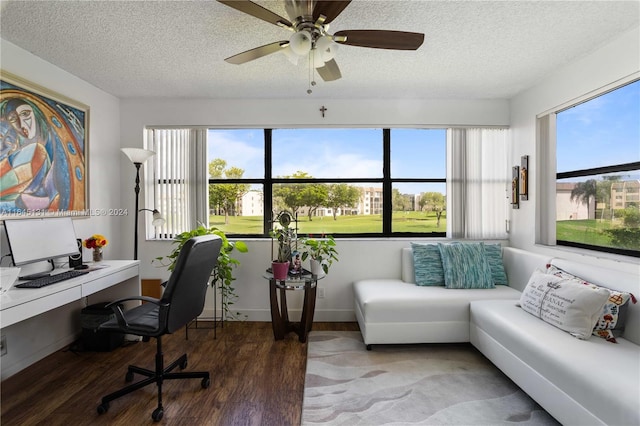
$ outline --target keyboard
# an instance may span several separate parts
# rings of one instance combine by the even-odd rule
[[[89,271],[75,270],[71,270],[53,275],[43,277],[15,285],[15,287],[20,288],[39,288],[43,287],[73,278],[89,273]]]

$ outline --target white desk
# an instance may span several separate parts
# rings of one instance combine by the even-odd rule
[[[101,261],[99,266],[105,266],[104,268],[93,270],[84,275],[37,289],[22,289],[13,287],[0,296],[0,327],[4,328],[64,305],[81,299],[97,292],[119,284],[129,279],[139,277],[139,261],[123,260]],[[140,284],[138,278],[137,289],[132,289],[134,294],[140,295]]]

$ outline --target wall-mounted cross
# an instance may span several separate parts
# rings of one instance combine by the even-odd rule
[[[325,112],[328,110],[324,105],[318,110],[321,111],[323,119],[325,116]]]

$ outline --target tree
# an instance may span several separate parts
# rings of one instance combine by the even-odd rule
[[[588,218],[592,218],[593,216],[591,213],[592,204],[591,199],[595,200],[598,192],[597,189],[597,181],[594,179],[590,179],[583,182],[577,183],[571,192],[570,199],[572,201],[576,201],[582,204],[587,204]]]
[[[210,207],[218,212],[223,209],[225,216],[225,224],[228,224],[229,216],[230,213],[236,214],[236,207],[239,200],[250,188],[250,184],[233,184],[217,184],[209,185],[209,203]],[[230,179],[241,179],[244,173],[243,169],[236,167],[226,168],[227,164],[225,160],[221,159],[214,159],[208,164],[210,178],[219,179],[225,178]]]
[[[397,188],[392,189],[392,199],[393,211],[409,211],[413,209],[410,195],[405,194],[401,194]]]
[[[326,205],[328,196],[328,190],[327,185],[323,184],[305,184],[301,194],[301,201],[304,205],[308,207],[308,217],[309,221],[312,221],[312,217],[319,207]]]
[[[638,206],[630,206],[623,210],[622,214],[623,216],[623,223],[625,227],[630,228],[640,228],[640,209],[638,209]]]
[[[613,183],[621,181],[621,176],[613,175],[608,176],[602,176],[602,181],[596,183],[597,189],[597,200],[601,200],[604,204],[601,213],[601,220],[605,219],[604,218],[604,214],[607,205],[609,205],[610,213],[610,218],[613,219],[613,210],[611,202],[611,194]]]
[[[437,192],[426,192],[421,195],[419,202],[420,209],[423,211],[428,211],[435,212],[437,221],[436,227],[440,227],[441,218],[443,213],[446,209],[446,200],[445,196],[441,193]]]
[[[307,184],[299,183],[288,183],[284,184],[280,184],[274,185],[273,192],[273,197],[278,199],[284,204],[285,208],[290,209],[294,216],[295,216],[300,208],[306,205],[304,199],[305,195],[304,191]],[[290,176],[284,176],[284,178],[298,179],[309,178],[313,178],[305,172],[301,171],[298,171]]]
[[[341,184],[330,184],[328,190],[328,195],[326,203],[326,207],[331,208],[333,213],[334,220],[337,220],[337,210],[355,206],[360,198],[360,191],[357,187],[351,186],[345,183]]]

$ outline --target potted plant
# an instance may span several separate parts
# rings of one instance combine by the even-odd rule
[[[310,257],[310,265],[311,273],[318,276],[321,268],[324,273],[327,274],[333,262],[338,260],[338,253],[336,249],[336,243],[333,237],[330,235],[320,239],[316,239],[311,237],[303,239],[301,243],[304,248],[302,254],[302,259],[303,261]]]
[[[277,253],[276,257],[272,262],[272,272],[275,279],[282,280],[287,279],[291,258],[291,244],[293,237],[291,228],[286,227],[275,228],[270,231],[270,236],[277,241]]]
[[[181,233],[174,238],[174,244],[177,244],[170,255],[153,259],[165,265],[169,271],[173,271],[180,251],[184,245],[190,238],[203,235],[213,234],[219,236],[222,240],[222,244],[218,259],[216,266],[213,270],[211,284],[214,289],[217,287],[220,292],[222,301],[223,318],[228,318],[237,319],[240,314],[239,312],[232,313],[230,308],[238,297],[232,284],[235,279],[233,275],[233,269],[241,263],[230,255],[235,250],[241,253],[248,253],[248,247],[244,242],[240,241],[232,242],[228,240],[224,232],[215,227],[208,228],[201,224],[197,228]]]

